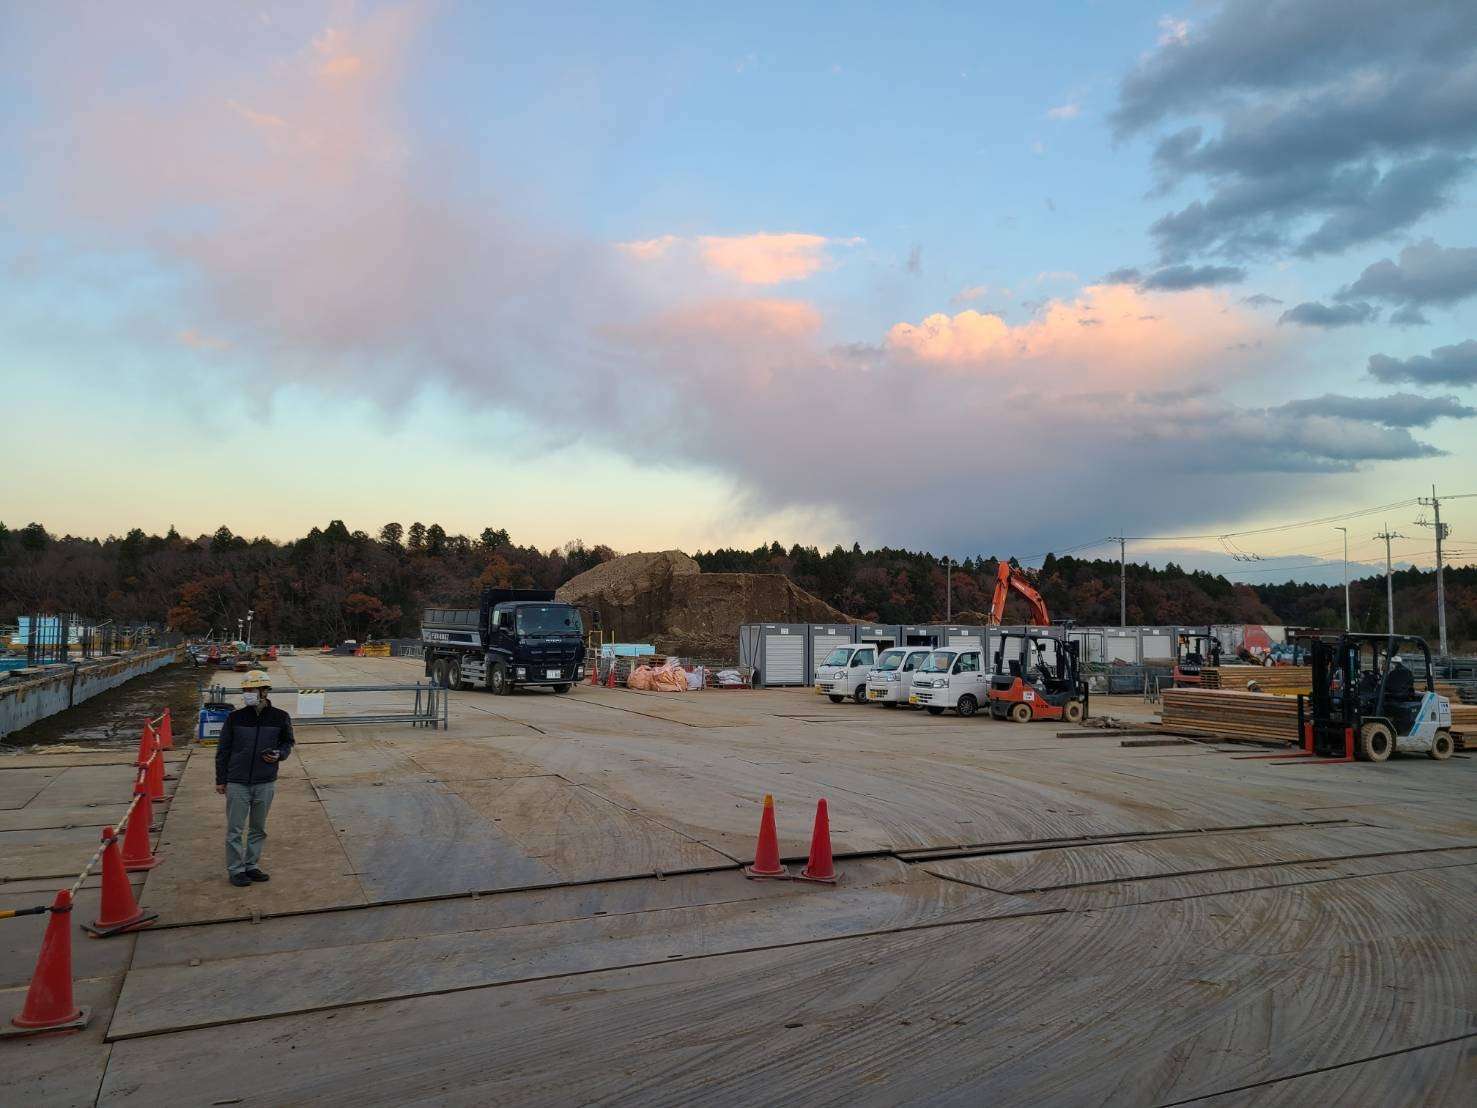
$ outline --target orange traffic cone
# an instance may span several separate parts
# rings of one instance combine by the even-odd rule
[[[144,767],[151,801],[155,803],[164,803],[168,801],[164,791],[163,753],[156,748],[155,753]]]
[[[827,801],[822,797],[818,802],[808,863],[800,872],[799,877],[804,880],[827,883],[837,883],[838,875],[834,867],[830,839]]]
[[[113,828],[105,826],[102,836],[105,847],[102,860],[101,903],[98,919],[90,925],[82,924],[83,929],[96,937],[107,937],[143,926],[158,918],[157,914],[146,914],[138,905],[124,867]]]
[[[611,664],[606,683],[606,687],[613,689],[617,687],[616,674],[617,665],[614,655],[611,660]]]
[[[10,1020],[9,1025],[0,1029],[0,1037],[14,1036],[66,1029],[80,1029],[86,1025],[91,1015],[91,1009],[76,1005],[73,995],[70,918],[72,907],[71,893],[64,890],[57,893],[52,905],[38,960],[21,1012]]]
[[[163,750],[173,750],[172,729],[172,723],[170,709],[166,707],[162,716],[162,723],[159,731],[160,744]]]
[[[122,850],[122,859],[125,871],[131,872],[151,869],[163,860],[153,853],[151,842],[152,807],[145,775],[141,773],[135,784],[134,795],[138,798],[128,819]]]
[[[153,728],[151,723],[146,722],[143,727],[140,738],[139,747],[135,764],[141,767],[147,766],[147,760],[151,755],[154,749]]]
[[[743,870],[745,876],[753,878],[779,877],[789,877],[789,871],[780,861],[773,796],[765,794],[759,835],[754,863]]]

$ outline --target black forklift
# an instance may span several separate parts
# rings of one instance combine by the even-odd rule
[[[1450,702],[1435,692],[1429,646],[1421,637],[1343,632],[1299,632],[1296,644],[1307,649],[1312,669],[1311,693],[1298,697],[1298,724],[1304,754],[1333,760],[1383,762],[1398,750],[1425,754],[1440,761],[1450,757],[1453,750]],[[1423,683],[1403,664],[1402,653],[1419,654],[1425,661]]]

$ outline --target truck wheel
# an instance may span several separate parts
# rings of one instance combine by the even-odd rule
[[[937,706],[926,706],[926,709],[929,714],[937,716],[943,714],[945,708]]]
[[[513,689],[509,679],[506,665],[500,661],[494,664],[490,680],[490,686],[495,695],[509,695]]]
[[[858,704],[862,704],[866,702],[866,693],[865,684],[857,687],[852,696],[852,700]]]
[[[1013,722],[1020,723],[1030,722],[1033,714],[1030,705],[1023,702],[1018,702],[1012,706],[1009,713],[1009,717]]]
[[[433,677],[435,660],[434,655],[428,651],[425,655],[424,662],[425,676],[429,678]]]
[[[1071,700],[1065,705],[1063,713],[1063,718],[1066,722],[1073,723],[1079,723],[1083,718],[1083,706],[1080,700]]]
[[[446,687],[446,661],[443,659],[437,659],[432,662],[429,677],[430,675],[433,684],[439,687]]]
[[[461,686],[461,669],[460,662],[456,660],[452,660],[447,663],[446,682],[447,689],[459,689]]]
[[[976,698],[968,693],[960,697],[956,707],[959,716],[964,717],[971,717],[976,713],[978,706]]]
[[[1428,754],[1433,760],[1447,760],[1451,755],[1455,745],[1450,731],[1442,729],[1436,732],[1433,740],[1433,744]]]
[[[554,685],[553,690],[556,694],[563,694],[569,692],[572,684],[566,683]]]
[[[1392,754],[1395,744],[1393,731],[1388,724],[1378,721],[1365,723],[1356,737],[1355,746],[1355,755],[1357,759],[1376,763],[1386,761]]]

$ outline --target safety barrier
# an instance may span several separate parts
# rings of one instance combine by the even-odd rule
[[[448,690],[429,684],[410,684],[351,685],[290,688],[273,686],[270,691],[273,697],[292,695],[298,697],[297,711],[292,714],[294,727],[317,726],[400,724],[444,730],[449,728]],[[413,694],[413,701],[409,711],[368,711],[338,715],[323,715],[324,698],[327,694],[344,695],[386,692],[404,692]],[[214,703],[222,703],[239,690],[216,685],[209,688],[209,700]]]
[[[146,913],[137,903],[127,873],[154,868],[163,860],[152,851],[153,805],[169,801],[164,792],[164,752],[173,746],[170,709],[144,723],[134,765],[136,770],[132,797],[119,821],[102,829],[100,843],[70,887],[57,893],[51,904],[0,911],[0,919],[49,915],[36,967],[21,1010],[0,1029],[0,1037],[85,1028],[91,1016],[90,1009],[76,1005],[73,992],[70,917],[76,896],[86,880],[101,863],[101,890],[98,917],[79,926],[92,937],[105,938],[142,928],[157,919],[157,914]]]

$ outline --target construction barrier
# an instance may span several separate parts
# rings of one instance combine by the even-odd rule
[[[400,724],[437,729],[449,729],[449,690],[430,684],[409,684],[353,685],[301,688],[271,687],[271,695],[298,696],[297,710],[293,715],[293,727],[317,726]],[[412,694],[412,703],[408,711],[368,710],[356,713],[336,715],[324,715],[324,696],[332,693],[337,698],[347,695],[403,691]],[[227,703],[228,696],[240,691],[217,685],[207,690],[210,703]],[[202,745],[211,745],[215,740],[206,739]]]
[[[159,918],[138,906],[127,872],[151,869],[164,860],[152,850],[152,804],[168,799],[163,795],[165,740],[172,744],[172,724],[168,708],[160,716],[144,721],[136,760],[132,797],[117,825],[104,827],[98,847],[69,888],[58,892],[50,905],[0,911],[0,920],[45,914],[49,916],[33,976],[20,1012],[0,1028],[0,1037],[85,1028],[90,1018],[90,1009],[78,1006],[74,1001],[70,919],[76,895],[90,874],[101,863],[100,906],[96,920],[80,925],[85,932],[101,938],[136,930]]]

